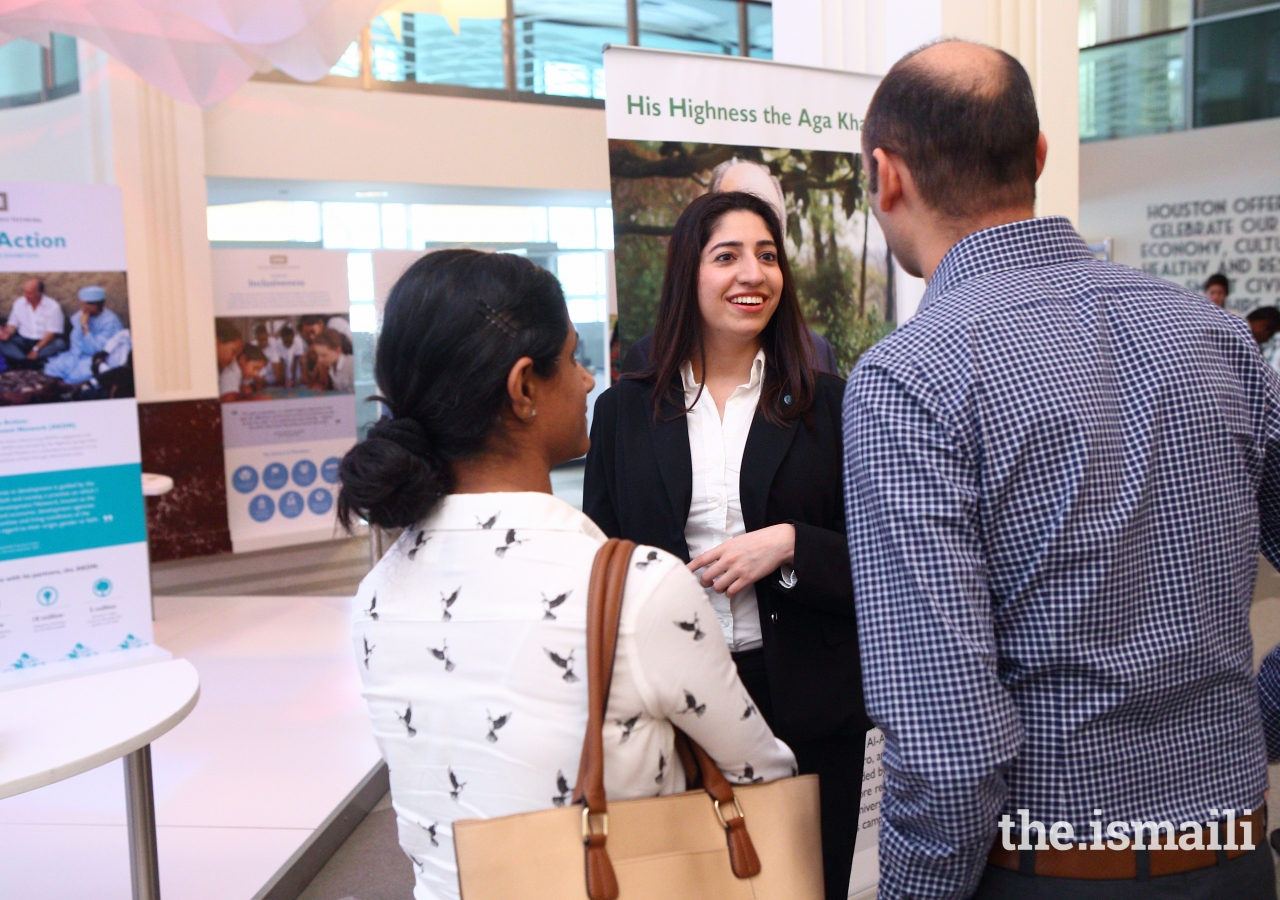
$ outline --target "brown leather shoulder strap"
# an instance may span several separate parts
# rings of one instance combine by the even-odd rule
[[[604,787],[603,730],[616,651],[618,630],[628,568],[635,543],[611,538],[597,552],[590,578],[587,617],[588,718],[574,800],[585,803],[583,832],[586,849],[585,860],[587,891],[591,900],[614,900],[619,896],[616,878],[606,850],[607,828],[607,800]],[[594,816],[604,817],[602,828],[597,831],[592,820]]]
[[[613,538],[607,541],[597,552],[590,577],[587,616],[588,720],[574,795],[575,802],[585,799],[593,812],[603,812],[605,808],[603,781],[603,730],[617,643],[617,636],[628,565],[635,546],[633,542]]]

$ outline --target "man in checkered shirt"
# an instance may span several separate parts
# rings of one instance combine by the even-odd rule
[[[881,898],[1275,898],[1273,868],[1260,814],[1268,779],[1248,620],[1258,551],[1280,564],[1280,378],[1263,362],[1245,324],[1203,298],[1132,269],[1096,261],[1065,217],[1033,218],[1034,186],[1047,154],[1027,73],[1011,56],[972,44],[942,41],[903,59],[884,77],[868,112],[862,136],[872,209],[903,268],[929,281],[917,315],[865,354],[849,381],[845,401],[846,503],[866,694],[870,716],[885,730]],[[1055,847],[1030,828],[1025,850],[996,840],[1002,814],[1020,823],[1019,809],[1037,823],[1069,823]],[[1094,838],[1094,821],[1141,836],[1139,822],[1171,823],[1157,850],[1146,840],[1117,850]],[[1246,840],[1245,819],[1258,850],[1229,849]]]

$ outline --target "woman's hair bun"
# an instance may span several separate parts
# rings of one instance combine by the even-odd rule
[[[352,518],[358,516],[373,525],[385,528],[406,528],[422,520],[452,487],[449,467],[434,451],[424,428],[415,420],[407,418],[381,419],[370,430],[366,439],[351,449],[342,460],[339,467],[340,491],[338,517],[349,527]]]
[[[386,417],[381,419],[371,427],[368,434],[369,438],[388,440],[398,444],[410,453],[419,456],[426,457],[431,454],[431,444],[425,430],[417,420],[405,417],[397,418]]]

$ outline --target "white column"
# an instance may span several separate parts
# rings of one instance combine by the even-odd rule
[[[144,402],[208,398],[217,396],[210,251],[207,238],[204,131],[201,109],[174,100],[113,61],[107,65],[110,141],[114,180],[122,189],[129,277],[129,302],[138,400]]]
[[[774,37],[774,59],[790,63],[879,74],[886,69],[885,38],[885,0],[775,0],[773,7]],[[901,0],[910,3],[920,0]],[[924,0],[936,4],[937,0]]]

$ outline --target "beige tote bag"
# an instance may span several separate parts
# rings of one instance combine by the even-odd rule
[[[817,775],[808,775],[744,787],[731,785],[703,749],[677,730],[677,751],[692,789],[682,794],[607,803],[603,785],[603,728],[616,645],[623,590],[634,543],[611,538],[598,552],[591,575],[588,614],[589,717],[574,797],[577,805],[493,819],[458,820],[453,828],[462,900],[711,900],[823,900],[823,883]]]

